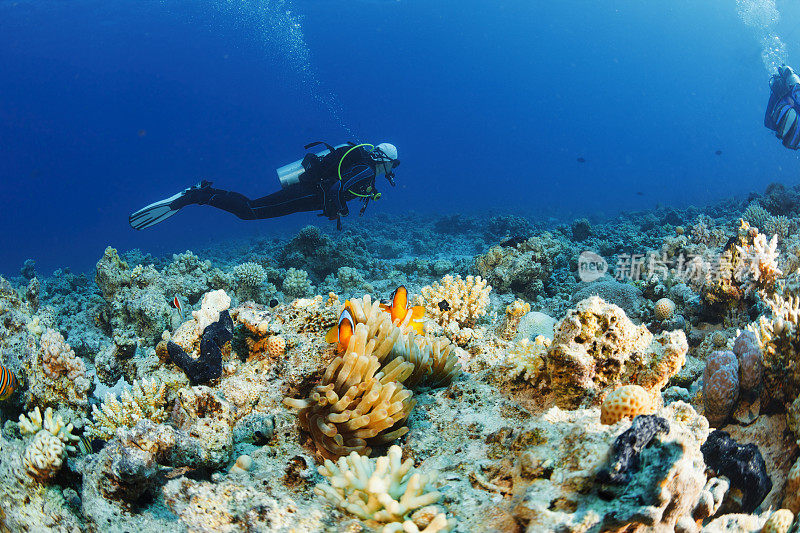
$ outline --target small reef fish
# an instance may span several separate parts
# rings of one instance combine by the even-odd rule
[[[718,156],[722,154],[722,150],[716,150],[715,154]]]
[[[327,333],[325,339],[329,343],[337,343],[337,351],[343,351],[346,349],[355,327],[356,323],[354,319],[350,302],[348,301],[340,315],[337,325],[330,329]]]
[[[443,299],[437,304],[440,310],[442,311],[446,311],[450,310],[450,306],[447,300]]]
[[[0,364],[0,400],[4,400],[11,396],[18,387],[18,382],[14,374],[6,367]]]
[[[391,299],[391,305],[386,303],[381,303],[381,308],[391,315],[392,322],[399,321],[401,324],[405,319],[408,313],[412,313],[410,324],[411,328],[419,334],[423,334],[424,330],[424,325],[421,319],[425,316],[425,308],[421,306],[408,307],[408,296],[407,289],[401,285],[393,292]]]
[[[183,318],[184,320],[184,312],[182,302],[179,296],[176,294],[171,302],[173,306],[174,307],[178,310],[182,320]]]
[[[519,236],[513,236],[501,242],[500,245],[502,247],[516,247],[523,242],[527,241],[527,237],[517,235]]]
[[[585,163],[586,161],[586,159],[582,157],[579,157],[575,160],[580,163]]]

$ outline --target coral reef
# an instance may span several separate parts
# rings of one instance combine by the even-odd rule
[[[106,249],[91,276],[62,269],[48,276],[27,262],[19,274],[0,279],[0,363],[17,377],[16,392],[0,402],[6,420],[0,441],[0,525],[13,531],[533,531],[785,531],[800,508],[800,270],[800,188],[771,186],[765,194],[702,208],[663,208],[581,220],[467,216],[375,215],[339,234],[308,227],[293,236],[251,235],[202,250],[163,257]],[[587,283],[575,258],[592,249],[609,263],[608,275]],[[427,317],[381,300],[401,285],[425,304]],[[352,316],[354,335],[340,339],[336,323],[345,308]]]
[[[543,294],[555,267],[556,259],[564,250],[564,244],[549,233],[544,233],[524,241],[513,247],[507,247],[495,246],[483,255],[476,258],[474,264],[475,271],[498,291],[503,292],[512,292],[517,295],[531,299]]]

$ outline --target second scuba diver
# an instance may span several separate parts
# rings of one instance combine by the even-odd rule
[[[337,229],[341,229],[341,218],[349,213],[347,202],[357,198],[363,201],[360,213],[364,212],[369,202],[381,198],[375,182],[378,175],[383,174],[391,185],[395,185],[394,170],[400,163],[396,147],[388,142],[376,145],[348,143],[334,147],[324,142],[315,142],[305,146],[306,150],[322,144],[326,149],[317,153],[308,153],[304,158],[277,169],[282,189],[271,194],[252,200],[237,192],[213,188],[211,182],[203,180],[198,184],[170,197],[151,204],[131,214],[129,220],[131,226],[138,230],[152,226],[170,217],[187,205],[209,205],[229,212],[244,220],[272,218],[299,212],[322,210],[320,215],[337,221]]]
[[[781,139],[785,147],[796,150],[800,145],[800,129],[798,125],[798,113],[800,113],[800,79],[789,66],[778,67],[778,73],[772,76],[770,80],[770,95],[764,121],[764,125],[775,132],[777,137]]]

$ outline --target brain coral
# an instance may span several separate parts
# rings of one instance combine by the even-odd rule
[[[731,351],[715,351],[710,354],[703,375],[703,402],[706,416],[711,424],[716,426],[723,423],[731,413],[737,401],[739,393],[739,371],[737,357]]]
[[[661,322],[671,319],[675,311],[675,303],[668,298],[661,298],[655,303],[654,310],[654,316],[656,320]]]
[[[595,296],[581,302],[556,325],[554,338],[546,358],[546,366],[549,383],[555,395],[556,404],[564,408],[574,408],[582,404],[599,404],[607,394],[622,385],[637,384],[646,389],[655,407],[662,403],[660,391],[671,377],[683,367],[688,346],[685,335],[682,331],[666,332],[654,337],[645,326],[635,326],[620,308]]]
[[[641,414],[648,414],[651,410],[651,400],[649,395],[645,389],[638,385],[627,385],[619,388],[608,394],[601,405],[601,423],[606,424],[613,424],[625,417],[635,417]]]

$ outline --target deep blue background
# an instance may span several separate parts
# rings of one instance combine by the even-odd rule
[[[191,208],[149,231],[133,232],[127,224],[127,213],[204,178],[255,197],[278,188],[273,169],[302,156],[302,145],[312,140],[394,142],[400,149],[399,185],[368,211],[436,213],[510,211],[539,216],[604,213],[654,206],[700,204],[762,188],[772,181],[797,182],[798,160],[761,126],[768,82],[755,33],[738,19],[734,0],[652,0],[647,2],[570,0],[440,0],[310,0],[290,2],[97,0],[0,2],[0,272],[16,273],[24,258],[35,258],[42,272],[65,265],[81,271],[92,267],[106,245],[160,252],[185,249],[252,232],[294,231],[305,222],[328,223],[311,215],[245,223],[209,208]],[[790,61],[795,58],[797,9],[779,1],[782,18],[777,30],[787,43]],[[304,42],[286,36],[300,31]]]

